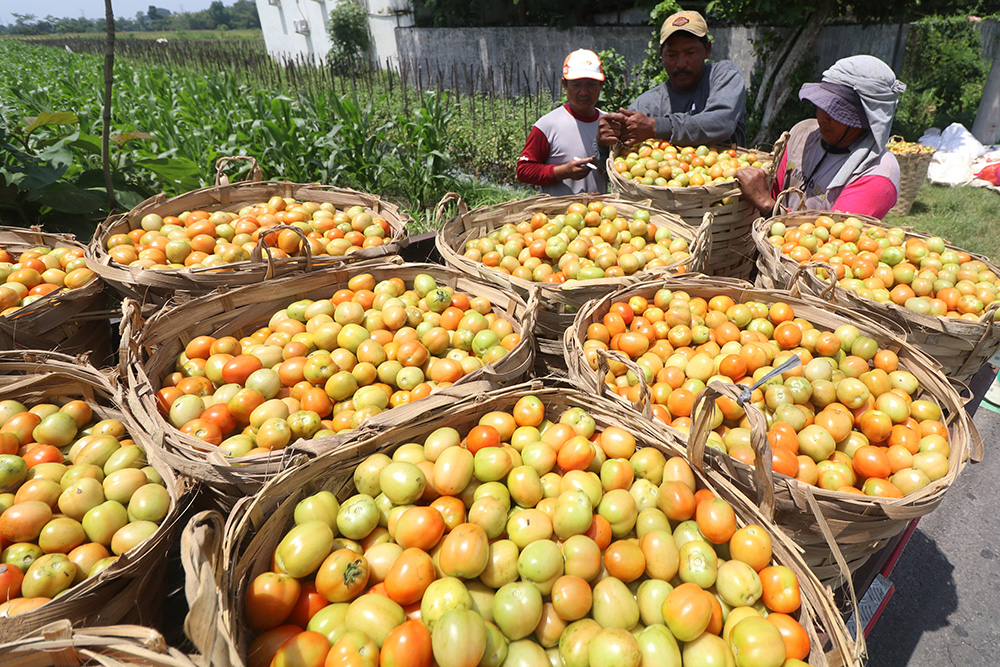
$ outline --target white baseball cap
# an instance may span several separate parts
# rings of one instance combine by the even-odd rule
[[[579,49],[569,54],[564,61],[563,68],[563,78],[567,80],[584,79],[592,79],[600,81],[605,80],[602,64],[597,54],[590,50],[584,49]]]

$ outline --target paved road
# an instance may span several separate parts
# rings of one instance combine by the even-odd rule
[[[896,590],[868,638],[869,666],[874,667],[1000,667],[1000,480],[1000,415],[980,407],[974,419],[987,447],[983,462],[968,465],[934,512],[922,518],[890,576]]]

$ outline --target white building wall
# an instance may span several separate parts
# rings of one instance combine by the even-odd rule
[[[257,8],[268,53],[274,57],[294,58],[299,56],[323,61],[332,46],[326,30],[326,24],[329,14],[329,9],[337,0],[256,0]]]
[[[324,59],[332,45],[326,30],[329,13],[339,0],[256,0],[257,8],[268,53],[274,57],[312,57],[320,60]],[[399,63],[395,32],[396,27],[411,27],[413,23],[408,0],[365,0],[370,33],[372,37],[372,58],[384,66],[387,60],[394,64]],[[305,26],[307,33],[300,32]]]

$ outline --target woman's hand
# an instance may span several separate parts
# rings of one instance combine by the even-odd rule
[[[770,193],[765,170],[758,167],[742,167],[736,171],[735,178],[739,182],[743,197],[755,206],[762,215],[771,216],[775,201]]]

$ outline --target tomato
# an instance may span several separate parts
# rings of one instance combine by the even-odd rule
[[[369,577],[369,565],[367,559],[362,555],[348,549],[337,549],[328,555],[323,561],[316,574],[315,584],[319,592],[330,602],[346,602],[354,599],[366,588]]]
[[[456,609],[445,612],[432,629],[432,647],[434,660],[441,667],[477,667],[485,652],[487,636],[485,623],[480,615],[473,611],[464,609]]]
[[[785,566],[775,565],[764,568],[759,574],[762,587],[762,599],[767,607],[772,611],[789,614],[798,609],[801,603],[798,580],[794,572]]]
[[[404,461],[393,461],[382,468],[379,477],[379,484],[383,493],[396,505],[405,505],[412,504],[423,495],[427,481],[422,471],[415,464]],[[435,483],[435,488],[439,488]]]
[[[685,666],[707,667],[722,666],[728,667],[736,664],[731,650],[724,640],[717,636],[706,632],[695,639],[685,644],[682,651],[682,659]]]
[[[802,625],[789,615],[780,613],[770,613],[765,619],[777,627],[785,645],[787,659],[807,660],[810,652],[811,644],[808,633]]]
[[[337,516],[337,527],[341,535],[351,540],[359,540],[364,538],[378,525],[379,517],[379,511],[372,497],[364,494],[356,494],[349,498],[340,506]]]
[[[353,601],[348,609],[345,620],[346,627],[350,630],[357,630],[365,633],[381,648],[390,632],[406,621],[406,614],[401,606],[387,597],[382,595],[365,594]]]
[[[251,643],[248,649],[247,660],[247,667],[268,667],[280,647],[303,630],[293,625],[282,625],[266,631],[256,637]]]
[[[436,580],[429,585],[420,603],[420,618],[432,631],[437,620],[446,612],[453,609],[471,609],[473,604],[471,596],[463,581],[454,577],[445,577]]]
[[[379,667],[430,667],[433,658],[432,641],[431,633],[420,620],[408,620],[391,631],[383,644],[380,656]]]
[[[76,565],[64,554],[45,554],[34,561],[25,573],[21,585],[22,595],[26,598],[42,597],[53,598],[58,594],[72,586],[76,573]]]
[[[49,505],[40,501],[27,501],[13,505],[0,514],[0,536],[9,543],[26,542],[31,542],[37,539],[46,523],[52,518],[52,511]]]
[[[21,587],[24,575],[20,569],[12,564],[4,563],[0,563],[0,600],[8,601],[17,598],[21,596]]]
[[[330,648],[329,641],[322,635],[316,632],[304,631],[293,636],[280,646],[271,663],[272,667],[322,667]]]
[[[330,554],[333,544],[334,534],[328,523],[318,520],[312,520],[296,526],[286,534],[276,548],[274,554],[276,565],[282,571],[296,578],[303,578],[315,572],[324,562]]]
[[[353,630],[346,632],[334,643],[326,657],[325,667],[378,667],[379,657],[379,647],[363,632]]]
[[[735,513],[727,501],[717,498],[713,498],[699,504],[696,511],[696,518],[699,530],[710,541],[716,544],[721,544],[729,541],[735,533],[737,527]]]
[[[663,603],[662,614],[667,626],[676,638],[681,641],[690,642],[700,636],[706,629],[711,619],[712,611],[712,605],[709,594],[693,583],[683,583],[671,591],[666,597]]]
[[[754,568],[740,560],[728,560],[719,566],[717,578],[715,584],[717,592],[724,602],[733,607],[742,606],[752,606],[760,597],[762,593],[760,578]]]
[[[515,581],[518,577],[518,568],[517,570],[519,551],[515,543],[510,540],[500,539],[492,542],[489,546],[488,564],[479,577],[482,582],[493,589],[498,589],[504,585]]]
[[[414,548],[409,548],[402,552],[390,568],[385,578],[386,591],[389,597],[401,605],[407,605],[419,601],[430,584],[436,577],[434,565],[430,556],[424,551]]]
[[[571,622],[581,619],[590,612],[593,601],[592,589],[586,580],[572,575],[564,575],[557,578],[553,585],[551,592],[551,603],[558,616],[565,621]]]
[[[412,507],[405,511],[397,520],[393,537],[398,544],[405,549],[413,547],[429,552],[436,546],[443,536],[446,528],[444,519],[439,511],[429,507]]]
[[[254,579],[247,592],[245,603],[245,617],[250,627],[259,630],[267,630],[282,625],[291,613],[301,593],[301,587],[298,580],[286,574],[265,572]]]
[[[672,633],[664,625],[656,625],[651,627],[647,627],[636,637],[642,659],[640,664],[644,666],[656,665],[660,667],[681,667],[682,663],[681,651]]]
[[[305,630],[311,618],[322,609],[330,604],[316,589],[314,582],[304,580],[300,585],[300,593],[287,619],[288,623],[293,624]]]
[[[532,395],[528,395],[520,398],[514,406],[511,412],[514,418],[515,422],[518,426],[532,426],[536,427],[540,425],[544,419],[544,405],[538,397]]]
[[[608,577],[598,582],[593,589],[593,603],[592,616],[601,626],[607,628],[611,627],[627,629],[635,625],[639,619],[639,609],[638,604],[629,588],[621,581],[612,577]]]
[[[786,658],[785,645],[781,634],[776,626],[765,619],[751,616],[741,621],[734,626],[729,640],[729,645],[736,660],[737,667],[781,667]]]
[[[444,537],[439,553],[440,567],[447,576],[455,576],[465,578],[474,578],[479,576],[487,566],[489,551],[489,543],[485,532],[480,526],[470,523],[463,523],[456,527]]]
[[[771,540],[765,529],[757,525],[749,525],[736,531],[729,543],[730,554],[732,558],[745,562],[758,572],[770,563],[772,555],[772,545]]]

